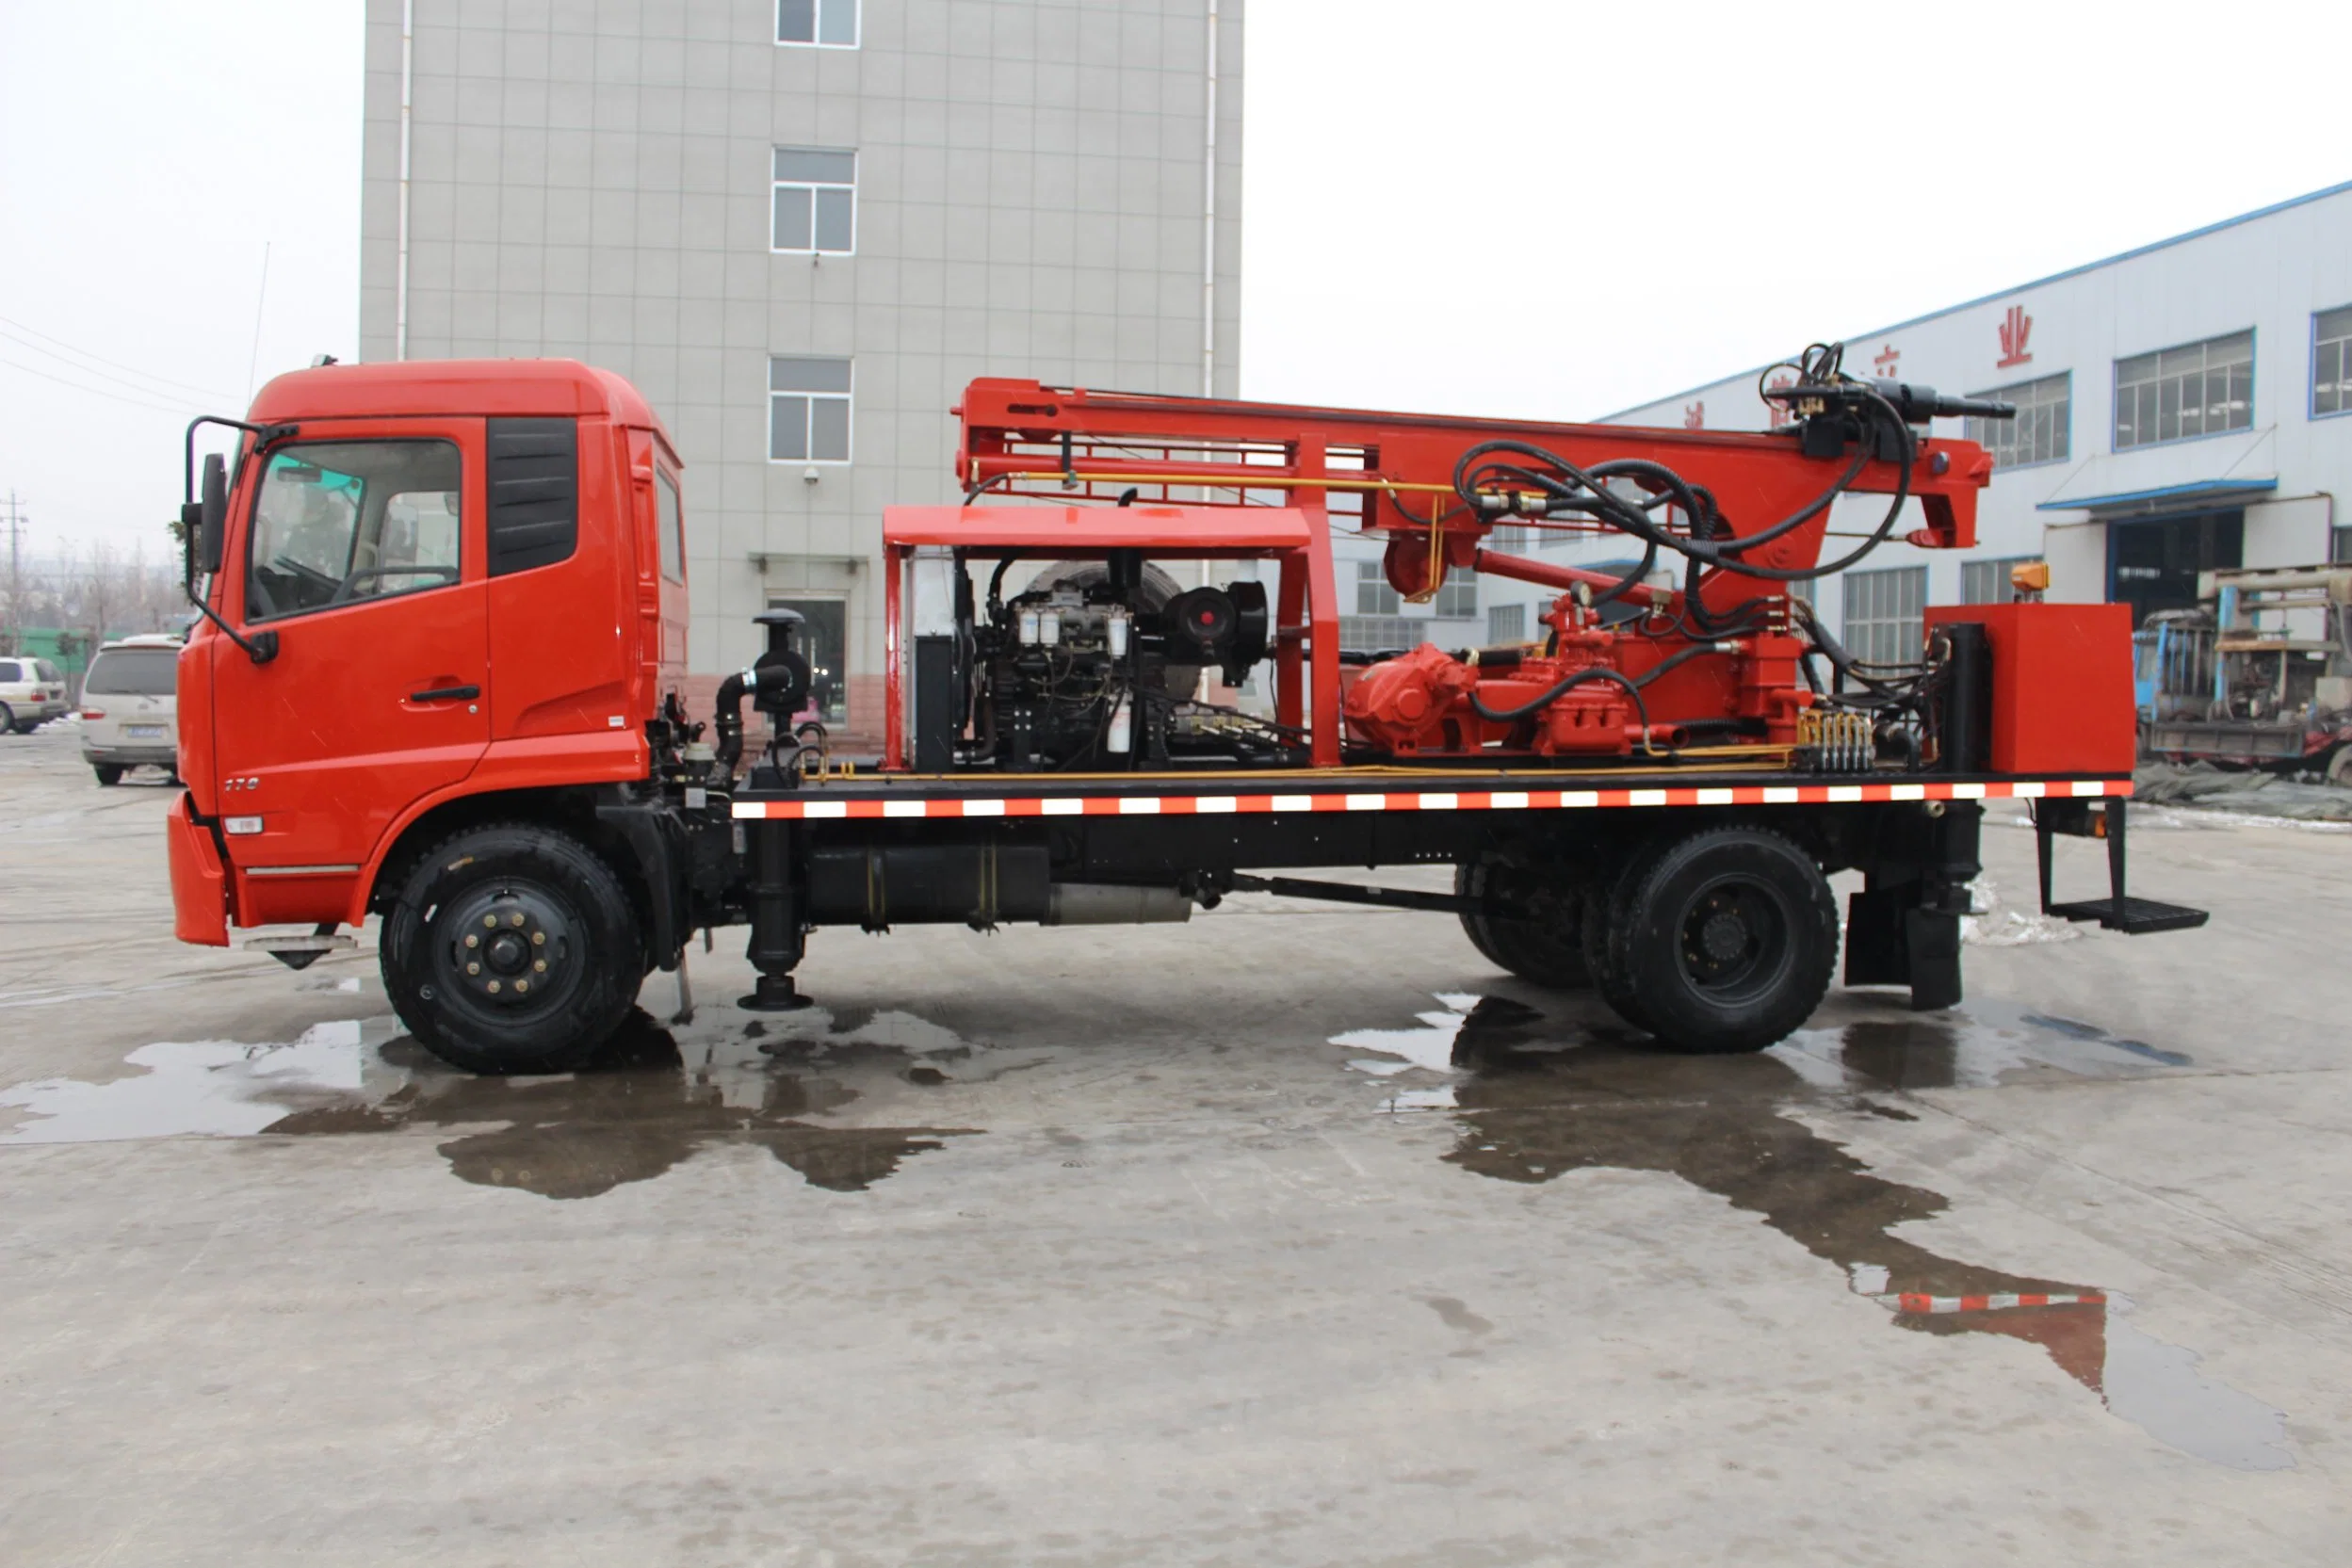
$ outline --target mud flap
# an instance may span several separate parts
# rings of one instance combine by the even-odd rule
[[[1981,808],[1955,803],[1937,814],[1889,819],[1874,856],[1865,865],[1866,889],[1851,896],[1845,937],[1845,985],[1907,985],[1915,1011],[1955,1007],[1962,999],[1960,916],[1968,911],[1968,884],[1979,873],[1978,846]]]

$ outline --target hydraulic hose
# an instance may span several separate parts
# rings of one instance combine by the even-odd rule
[[[1599,666],[1590,666],[1567,674],[1540,695],[1515,708],[1498,710],[1489,708],[1474,690],[1471,694],[1471,705],[1481,717],[1495,722],[1512,722],[1531,716],[1578,686],[1596,681],[1606,681],[1623,687],[1630,696],[1640,715],[1646,739],[1651,724],[1639,684],[1614,669]]]
[[[716,709],[714,756],[722,771],[731,778],[743,750],[744,724],[740,709],[746,687],[743,673],[727,676],[718,687],[714,703]]]

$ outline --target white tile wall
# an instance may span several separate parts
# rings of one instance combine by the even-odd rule
[[[950,404],[974,375],[1198,393],[1207,0],[866,0],[858,50],[776,47],[772,0],[415,0],[408,357],[575,355],[629,375],[660,412],[686,462],[694,667],[718,671],[749,656],[765,592],[801,586],[781,569],[764,580],[746,564],[752,553],[878,557],[882,504],[952,499]],[[364,357],[395,358],[400,0],[368,0],[361,310]],[[811,484],[765,459],[769,353],[848,354],[856,360],[855,462]],[[855,147],[860,160],[858,253],[819,259],[769,253],[769,158],[775,144]],[[1243,0],[1219,0],[1218,392],[1237,390]],[[879,671],[881,591],[869,569],[852,601],[853,674]]]

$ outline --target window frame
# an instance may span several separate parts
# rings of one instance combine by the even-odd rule
[[[2243,434],[2257,428],[2256,420],[2260,366],[2259,330],[2253,326],[2119,356],[2112,360],[2110,384],[2109,452],[2114,455],[2196,441]],[[2248,341],[2247,418],[2245,426],[2135,442],[2126,446],[2117,441],[2122,390],[2121,368],[2125,363],[2197,348],[2203,349],[2214,343],[2243,336]],[[2161,419],[2162,377],[2153,383],[2158,389],[2158,414]],[[2199,374],[2211,375],[2210,365]]]
[[[1359,558],[1355,564],[1354,615],[1358,618],[1380,617],[1403,617],[1403,596],[1387,580],[1384,564],[1380,560]],[[1365,608],[1367,589],[1372,590],[1374,608]]]
[[[1924,654],[1924,612],[1933,590],[1927,565],[1917,564],[1841,573],[1840,637],[1856,660],[1872,664],[1916,663]],[[1893,615],[1871,615],[1858,618],[1860,624],[1872,628],[1873,643],[1868,647],[1857,631],[1857,618],[1853,615],[1853,602],[1861,580],[1883,581],[1899,578],[1917,582],[1919,589],[1919,607],[1916,616],[1899,611]],[[1880,658],[1875,644],[1875,628],[1884,625],[1899,626],[1916,624],[1921,639],[1906,649],[1896,649],[1894,658]]]
[[[1962,605],[2002,605],[2020,602],[2019,592],[2009,583],[2007,570],[1997,574],[1996,583],[2001,590],[2001,596],[1990,599],[1971,599],[1968,585],[1971,567],[2013,569],[2018,566],[2044,561],[2047,557],[2036,554],[1994,557],[1981,557],[1960,560],[1962,585],[1960,597]]]
[[[1490,647],[1517,646],[1528,642],[1528,605],[1523,601],[1492,604],[1486,606],[1486,645]],[[1506,613],[1514,624],[1506,634],[1500,622]]]
[[[655,468],[656,491],[656,528],[657,536],[657,568],[661,578],[683,585],[687,582],[685,530],[682,492],[675,478],[659,463]],[[663,516],[663,499],[668,498],[669,515]]]
[[[808,40],[787,39],[784,37],[783,10],[786,0],[775,0],[773,31],[776,47],[827,49],[854,51],[861,47],[863,36],[862,0],[810,0],[812,14],[812,38]],[[834,4],[846,5],[850,8],[852,40],[847,43],[822,41],[821,37],[826,8]]]
[[[771,255],[813,256],[853,256],[857,253],[858,210],[857,150],[852,149],[791,146],[771,147],[770,237]],[[850,158],[851,173],[847,183],[806,179],[786,179],[775,174],[775,157],[787,154],[809,154]],[[777,244],[777,217],[782,196],[787,189],[806,193],[809,204],[808,247],[788,247]],[[831,248],[821,244],[819,231],[818,194],[827,191],[846,191],[849,199],[849,235],[846,247]]]
[[[2352,313],[2352,302],[2341,305],[2317,309],[2311,312],[2310,362],[2307,381],[2306,419],[2313,421],[2352,416],[2352,393],[2344,394],[2344,405],[2335,411],[2322,412],[2317,407],[2319,384],[2317,361],[2322,344],[2319,334],[2321,318],[2337,313]],[[2339,385],[2352,383],[2352,334],[2339,341],[2344,344],[2339,369]]]
[[[2059,445],[2064,448],[2052,457],[2024,461],[2003,463],[1994,445],[1979,440],[1978,444],[1995,456],[1995,474],[2017,472],[2072,461],[2071,422],[2074,407],[2071,368],[2052,375],[2036,377],[1983,391],[1966,394],[1972,398],[2003,398],[2004,395],[2061,380],[2065,382],[2064,405],[2065,414],[2059,434]],[[2013,425],[2018,421],[1980,421],[1971,417],[1966,425],[2000,423]],[[2031,412],[2030,407],[2019,407],[2019,420]],[[1979,439],[1971,433],[1967,439]]]
[[[333,612],[350,611],[410,599],[433,590],[457,588],[466,583],[466,448],[455,433],[434,432],[415,434],[353,435],[328,433],[272,445],[263,456],[245,517],[237,574],[241,624],[267,625]],[[253,597],[253,551],[259,541],[259,506],[268,490],[270,467],[278,459],[320,446],[440,445],[450,449],[457,465],[457,489],[444,493],[456,495],[454,558],[446,567],[455,576],[424,582],[418,587],[258,615]],[[348,583],[354,571],[366,502],[363,490],[360,516],[354,520],[342,582]],[[445,569],[440,562],[418,569],[418,575]],[[393,570],[385,574],[396,578],[402,574]]]
[[[1456,567],[1449,570],[1429,601],[1433,619],[1476,621],[1479,617],[1478,580],[1473,568]],[[1467,609],[1460,607],[1466,594],[1469,602]]]
[[[847,467],[854,462],[855,394],[854,358],[851,356],[770,352],[770,387],[767,394],[768,460],[770,463],[797,463],[805,466]],[[778,456],[775,450],[775,398],[797,396],[810,404],[804,416],[803,442],[813,454],[814,441],[815,402],[819,399],[834,399],[844,403],[844,455],[838,458]],[[774,385],[775,367],[778,361],[823,362],[841,364],[847,370],[848,390],[779,389]]]

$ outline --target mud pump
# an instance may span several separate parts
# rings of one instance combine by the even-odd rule
[[[1984,800],[2031,800],[2041,855],[2044,908],[2145,933],[2202,924],[2203,913],[2125,892],[2125,805],[2135,737],[2127,609],[2057,603],[1931,608],[1920,645],[1891,664],[1845,650],[1805,598],[1813,579],[1854,565],[1891,538],[1928,549],[1967,548],[1991,461],[1979,445],[1932,434],[1931,421],[2001,407],[1843,374],[1836,347],[1816,346],[1763,390],[1783,413],[1765,433],[1533,424],[1058,388],[1005,379],[971,382],[956,411],[961,505],[885,508],[883,752],[876,766],[837,761],[821,725],[795,724],[813,684],[803,630],[787,612],[763,616],[766,648],[705,719],[685,700],[685,493],[680,465],[658,419],[622,379],[568,361],[325,366],[279,378],[242,420],[199,420],[188,440],[190,594],[205,617],[182,655],[183,772],[188,786],[170,821],[176,929],[184,941],[226,945],[234,929],[292,963],[352,940],[342,929],[380,918],[387,993],[409,1028],[446,1059],[483,1071],[558,1070],[585,1059],[618,1026],[650,970],[682,968],[689,937],[747,923],[758,980],[742,1006],[803,1004],[795,982],[812,930],[839,927],[1179,921],[1237,891],[1453,913],[1481,954],[1539,986],[1591,987],[1633,1026],[1678,1049],[1759,1049],[1797,1027],[1839,964],[1841,927],[1827,878],[1859,871],[1843,923],[1844,981],[1908,987],[1915,1007],[1955,1004]],[[1518,645],[1343,649],[1333,539],[1354,533],[1401,596],[1426,602],[1452,573],[1534,583],[1552,595],[1535,638]],[[2101,838],[2109,850],[2106,897],[2052,902],[2053,836]],[[1604,571],[1491,548],[1492,537],[1614,536],[1635,552]],[[1451,865],[1451,892],[1376,887],[1268,873],[1320,866]],[[1842,497],[1885,498],[1850,549],[1823,559],[1832,506]],[[198,429],[226,427],[235,449],[196,461]],[[743,704],[768,719],[754,750]]]

